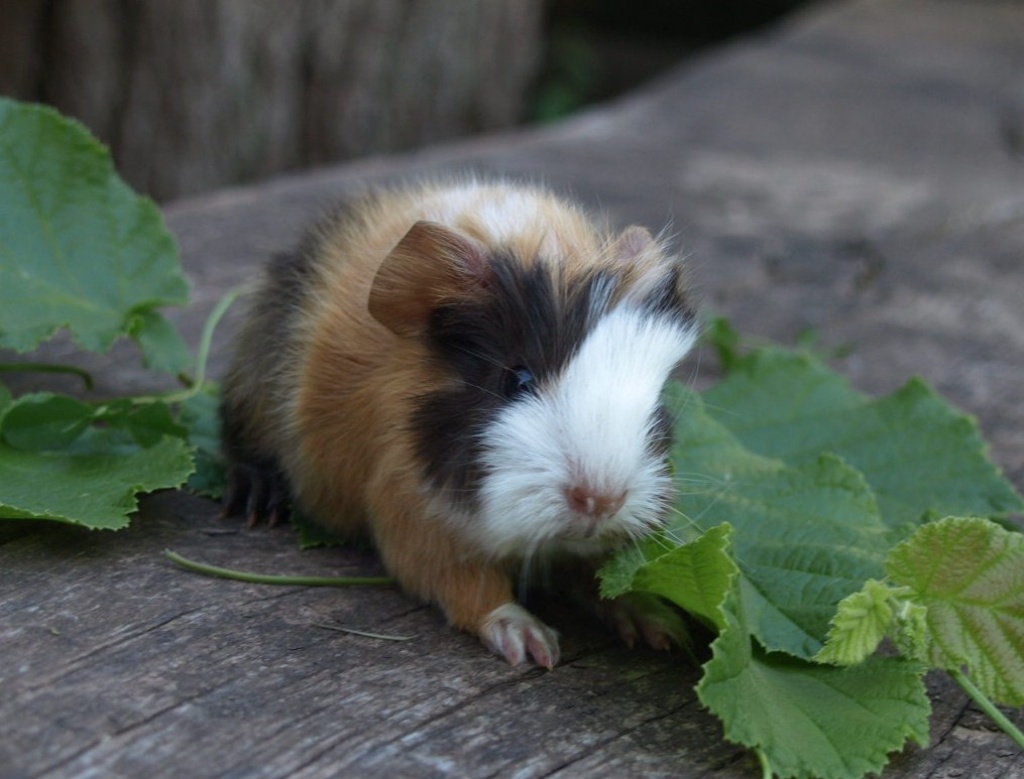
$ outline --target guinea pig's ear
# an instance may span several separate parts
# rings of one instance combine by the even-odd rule
[[[645,257],[659,253],[660,249],[659,245],[647,229],[638,225],[628,226],[615,240],[611,250],[612,256],[617,262],[629,265],[636,263]]]
[[[423,331],[433,310],[443,300],[464,295],[467,290],[481,285],[486,271],[486,264],[483,252],[471,239],[444,225],[427,221],[416,222],[384,260],[377,272],[370,291],[368,303],[369,313],[382,324],[400,336],[412,336]]]

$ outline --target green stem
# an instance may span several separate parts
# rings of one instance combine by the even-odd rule
[[[774,774],[768,757],[765,751],[759,748],[754,749],[762,770],[762,779],[773,779]]]
[[[1014,723],[1007,718],[985,694],[962,671],[955,669],[947,669],[953,678],[996,724],[1015,741],[1018,746],[1024,749],[1024,736]]]
[[[211,565],[188,559],[170,550],[165,550],[165,556],[174,563],[185,569],[213,576],[251,583],[279,585],[310,586],[387,586],[396,584],[392,577],[325,577],[266,575],[234,570]]]
[[[190,388],[181,391],[155,396],[154,399],[170,403],[183,402],[198,394],[203,389],[206,379],[206,370],[214,333],[222,318],[238,298],[252,291],[252,283],[247,283],[236,287],[230,290],[222,296],[208,316],[204,324],[197,350],[196,363],[196,376],[192,379]]]
[[[203,391],[206,378],[206,369],[214,333],[222,318],[239,297],[252,291],[252,284],[243,284],[234,288],[223,295],[206,319],[197,350],[196,362],[197,370],[195,377],[188,380],[189,385],[186,389],[129,398],[134,403],[140,405],[158,402],[171,404],[185,402]]]
[[[78,376],[83,382],[86,389],[91,391],[94,385],[91,373],[75,366],[34,362],[21,362],[19,363],[0,363],[0,372],[22,372],[68,374]]]
[[[252,283],[247,283],[236,287],[230,290],[220,299],[211,312],[204,324],[197,350],[197,371],[193,384],[193,388],[201,388],[205,382],[208,359],[212,344],[214,333],[222,318],[238,298],[252,291]]]
[[[171,403],[183,402],[202,392],[206,377],[206,370],[214,333],[222,318],[239,297],[252,291],[252,285],[247,283],[234,288],[221,297],[205,321],[197,351],[197,375],[189,381],[190,386],[183,390],[131,398],[132,402],[140,405],[160,401]],[[0,372],[28,372],[70,374],[80,377],[88,391],[93,389],[93,379],[89,372],[75,366],[33,362],[22,362],[18,363],[0,363]],[[110,401],[100,400],[95,404],[102,405]]]

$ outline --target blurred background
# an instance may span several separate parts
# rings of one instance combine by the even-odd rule
[[[164,201],[214,188],[370,154],[399,151],[485,131],[558,119],[591,103],[612,99],[707,47],[775,21],[809,0],[288,0],[3,0],[0,4],[0,94],[50,104],[85,123],[111,149],[121,174],[138,190]]]

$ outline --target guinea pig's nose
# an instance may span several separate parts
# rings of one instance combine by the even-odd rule
[[[597,518],[610,517],[619,511],[625,502],[628,493],[624,490],[617,492],[594,489],[585,484],[577,484],[566,488],[565,492],[568,505],[574,511],[587,516]]]

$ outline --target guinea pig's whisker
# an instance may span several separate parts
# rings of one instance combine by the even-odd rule
[[[705,408],[720,414],[728,415],[732,419],[742,422],[750,422],[754,419],[748,415],[743,413],[737,407],[728,408],[714,403],[710,403],[705,400]]]
[[[454,347],[463,353],[492,366],[503,370],[507,369],[509,366],[498,360],[490,357],[480,352],[460,346]]]
[[[701,352],[698,350],[696,357],[695,364],[689,367],[686,377],[683,376],[678,369],[673,373],[673,379],[693,391],[696,384],[698,376],[700,373]]]
[[[672,531],[674,532],[666,532],[665,535],[664,547],[666,551],[670,551],[673,549],[686,544],[689,539],[678,532]]]
[[[470,349],[460,345],[454,347],[463,353],[482,361],[490,364],[496,367],[506,367],[500,362],[478,351]]]
[[[702,509],[693,519],[695,525],[703,520],[708,513],[713,510],[717,504],[722,498],[718,496]]]
[[[677,472],[673,475],[673,479],[677,486],[698,487],[704,487],[704,489],[694,489],[680,494],[690,496],[707,493],[712,489],[724,490],[728,488],[729,484],[725,479],[715,477],[709,474],[694,472]]]
[[[678,545],[678,542],[668,530],[666,530],[661,533],[651,536],[653,542],[665,551],[670,551]],[[636,546],[638,550],[643,551],[638,543]]]
[[[643,548],[640,543],[641,537],[631,537],[630,540],[633,551],[637,553],[646,563],[648,559]],[[660,542],[667,551],[672,547],[658,540],[658,544]]]
[[[679,546],[679,538],[677,533],[671,529],[667,529],[654,536],[654,543],[667,552],[670,552],[674,549]]]
[[[502,398],[501,394],[491,389],[478,384],[468,382],[464,382],[465,386],[482,392],[495,398],[501,399]]]
[[[695,530],[702,531],[702,527],[698,524],[700,517],[695,519],[688,514],[677,508],[673,507],[672,512],[673,514],[683,520],[686,525]],[[672,528],[667,528],[665,532],[670,538],[673,532]]]

